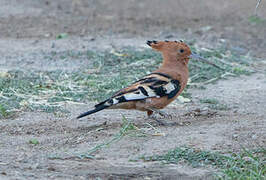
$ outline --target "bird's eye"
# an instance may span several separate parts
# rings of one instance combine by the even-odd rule
[[[182,53],[184,52],[184,49],[180,49],[179,52]]]

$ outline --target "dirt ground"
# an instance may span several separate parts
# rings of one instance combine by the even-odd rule
[[[146,126],[144,122],[149,122],[143,112],[107,110],[80,120],[72,119],[82,112],[88,110],[93,104],[66,104],[66,108],[71,112],[62,118],[50,113],[38,112],[21,112],[17,118],[0,120],[0,179],[86,179],[90,178],[99,179],[178,179],[212,179],[213,168],[192,168],[182,163],[178,165],[163,165],[158,162],[128,161],[144,155],[160,154],[178,146],[184,145],[202,149],[223,152],[228,150],[237,152],[241,147],[252,148],[266,146],[266,118],[265,114],[266,104],[266,26],[265,22],[259,23],[249,22],[249,18],[254,12],[256,4],[255,0],[248,0],[244,2],[240,0],[232,1],[207,0],[200,3],[196,0],[185,1],[177,0],[129,1],[119,0],[115,1],[107,0],[98,1],[72,0],[30,0],[26,1],[14,0],[0,0],[0,70],[50,70],[63,69],[70,72],[78,69],[84,65],[85,61],[67,61],[49,62],[43,61],[41,55],[55,47],[57,50],[84,49],[104,50],[113,47],[119,48],[127,46],[133,46],[137,48],[145,48],[145,41],[149,39],[178,39],[195,40],[200,47],[216,47],[218,41],[225,41],[227,46],[242,54],[249,53],[253,56],[265,60],[253,61],[253,67],[257,72],[249,76],[234,77],[207,85],[205,90],[193,89],[188,90],[192,95],[192,101],[188,103],[180,103],[176,101],[165,109],[174,116],[173,122],[179,122],[180,125],[167,127],[161,126],[157,127],[165,136],[132,137],[126,136],[119,141],[97,152],[95,159],[78,159],[74,158],[58,159],[49,158],[57,155],[67,157],[72,154],[82,153],[107,140],[119,132],[122,124],[122,113],[139,128]],[[199,102],[206,98],[214,98],[229,107],[226,111],[214,110]],[[266,19],[266,1],[262,1],[257,13],[261,18]],[[59,33],[68,33],[68,37],[59,41],[54,40]],[[41,144],[35,146],[28,143],[31,138],[37,138]]]

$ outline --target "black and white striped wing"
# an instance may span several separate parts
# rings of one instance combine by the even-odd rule
[[[181,88],[180,83],[178,80],[174,80],[165,76],[161,78],[160,78],[159,74],[155,76],[147,76],[131,85],[130,87],[133,87],[131,88],[124,89],[118,92],[113,96],[109,99],[97,105],[101,105],[110,106],[120,103],[132,101],[143,100],[149,98],[154,98],[154,97],[158,98],[167,96],[169,100],[171,98],[172,98],[179,92],[180,88]]]
[[[88,115],[95,113],[104,109],[110,107],[119,103],[121,103],[133,101],[139,101],[144,100],[150,98],[157,98],[166,97],[170,99],[176,96],[180,90],[181,88],[180,82],[177,80],[172,79],[171,77],[166,74],[156,72],[153,73],[148,75],[138,81],[134,83],[130,86],[126,88],[122,89],[116,93],[110,98],[96,105],[95,104],[95,108],[80,115],[76,118],[81,118]]]

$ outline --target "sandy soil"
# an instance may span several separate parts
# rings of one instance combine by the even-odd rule
[[[70,115],[59,117],[52,114],[37,112],[24,112],[14,119],[0,119],[0,179],[85,179],[89,178],[118,179],[128,178],[137,179],[177,179],[177,177],[185,179],[211,179],[212,168],[191,168],[182,163],[178,165],[163,165],[157,162],[129,161],[131,159],[136,159],[142,155],[149,155],[163,153],[172,148],[183,145],[208,150],[224,152],[229,150],[238,151],[241,147],[252,148],[265,145],[266,119],[265,115],[266,99],[266,61],[256,61],[253,68],[259,71],[251,76],[245,76],[223,80],[215,84],[207,85],[205,90],[192,89],[192,102],[183,104],[176,101],[165,110],[174,116],[173,121],[180,124],[167,127],[161,126],[157,127],[165,136],[132,137],[128,136],[106,148],[96,152],[96,159],[86,159],[66,158],[72,155],[85,152],[98,144],[108,140],[120,130],[122,123],[122,114],[134,122],[136,126],[140,128],[145,127],[145,122],[150,122],[142,112],[128,111],[104,111],[81,120],[73,120],[79,113],[85,111],[94,104],[66,104],[67,109],[71,111]],[[62,61],[54,62],[44,61],[43,55],[54,47],[58,50],[81,49],[93,49],[104,50],[114,46],[118,48],[130,45],[142,49],[146,40],[151,38],[160,39],[195,39],[201,47],[215,47],[217,42],[221,40],[226,41],[229,48],[233,48],[239,53],[245,53],[249,52],[256,57],[266,58],[266,23],[255,24],[248,21],[248,17],[253,13],[256,2],[248,0],[244,3],[240,0],[234,2],[227,0],[222,3],[218,0],[209,0],[200,4],[195,0],[185,2],[180,0],[154,1],[113,1],[107,0],[101,1],[63,0],[51,1],[31,0],[27,1],[11,0],[0,0],[0,70],[22,69],[47,70],[63,69],[72,72],[87,63],[83,60],[70,62]],[[205,98],[215,98],[230,108],[225,111],[213,110],[198,101]],[[55,36],[60,33],[68,33],[70,37],[55,42]],[[266,11],[262,11],[266,6],[266,2],[262,1],[258,14],[265,19]],[[32,145],[27,142],[32,138],[37,138],[41,143],[37,146]],[[54,156],[67,157],[64,159],[53,159]],[[98,131],[99,126],[103,129]]]

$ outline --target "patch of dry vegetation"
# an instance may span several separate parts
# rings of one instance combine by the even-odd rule
[[[60,52],[50,52],[44,56],[51,60],[61,60],[66,61],[73,59],[86,58],[90,63],[87,67],[83,67],[77,72],[51,71],[33,71],[29,72],[19,71],[15,71],[1,72],[0,81],[0,117],[6,118],[17,112],[24,111],[33,111],[38,110],[48,112],[66,111],[64,108],[65,103],[85,103],[89,101],[99,101],[103,100],[119,89],[128,85],[142,76],[151,72],[158,67],[161,62],[161,55],[151,50],[136,51],[135,49],[128,47],[118,51],[113,50],[104,52],[82,51],[77,51],[73,50]],[[225,78],[228,76],[236,76],[242,74],[248,74],[252,72],[249,67],[252,58],[249,56],[241,56],[223,48],[217,49],[199,49],[192,46],[194,51],[196,51],[214,63],[221,68],[217,68],[213,66],[195,60],[191,60],[189,65],[191,78],[187,88],[196,87],[200,87],[205,84],[214,82],[221,78]]]

